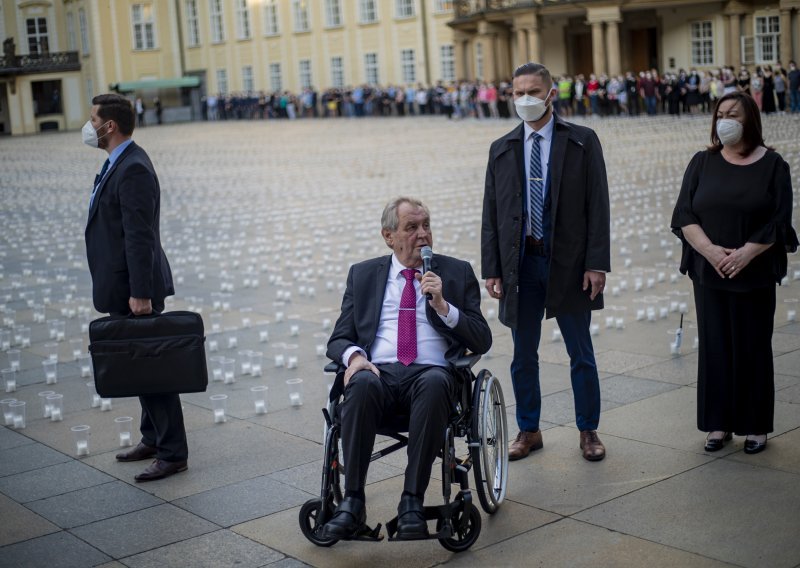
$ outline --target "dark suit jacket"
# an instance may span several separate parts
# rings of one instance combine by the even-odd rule
[[[565,122],[556,115],[549,164],[549,194],[551,201],[550,267],[545,305],[548,318],[563,314],[603,308],[603,298],[600,294],[591,302],[588,293],[582,290],[583,273],[587,270],[610,271],[610,214],[606,171],[600,142],[592,129]],[[513,131],[492,143],[487,168],[483,209],[481,253],[483,278],[502,277],[504,297],[500,300],[500,320],[512,329],[517,327],[519,273],[527,208],[527,187],[524,158],[524,126],[521,122]]]
[[[364,349],[371,359],[371,350],[377,331],[391,263],[391,255],[369,260],[353,265],[348,274],[346,290],[342,301],[341,312],[328,343],[327,357],[339,363],[347,347],[355,345]],[[477,354],[486,353],[491,346],[492,338],[490,329],[480,310],[480,289],[472,268],[467,262],[443,255],[434,255],[430,269],[442,279],[444,299],[459,310],[459,323],[451,330],[427,303],[427,320],[446,340],[448,346],[444,357],[452,363],[467,350]]]
[[[110,169],[96,193],[90,209],[85,235],[88,262],[93,284],[93,300],[96,310],[103,313],[127,313],[129,297],[151,299],[155,305],[162,304],[165,297],[174,294],[171,271],[160,242],[159,224],[160,204],[160,186],[152,164],[144,149],[132,142],[123,152]]]

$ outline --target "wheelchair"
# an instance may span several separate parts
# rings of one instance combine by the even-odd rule
[[[457,389],[452,412],[443,436],[443,444],[438,456],[441,460],[443,504],[439,506],[424,506],[424,514],[427,521],[436,520],[436,531],[427,538],[437,540],[446,549],[456,553],[466,550],[478,539],[481,528],[481,514],[473,502],[469,484],[469,471],[472,470],[480,505],[487,514],[496,514],[506,495],[508,476],[508,435],[506,411],[502,389],[498,379],[485,369],[474,375],[471,368],[480,360],[480,355],[466,355],[455,362]],[[322,528],[333,515],[336,508],[343,498],[341,479],[344,472],[340,447],[340,428],[337,409],[344,392],[344,367],[334,362],[325,367],[325,373],[337,373],[327,407],[322,410],[325,422],[324,451],[320,496],[307,501],[300,509],[299,521],[303,536],[316,545],[329,548],[339,540],[322,537]],[[408,416],[381,425],[377,434],[394,440],[393,444],[373,452],[370,461],[374,461],[407,446]],[[351,540],[382,541],[381,523],[372,529],[366,526]],[[389,542],[396,540],[397,516],[386,523]],[[467,456],[458,458],[455,442],[456,437],[466,439]],[[460,485],[457,494],[451,499],[453,483]]]

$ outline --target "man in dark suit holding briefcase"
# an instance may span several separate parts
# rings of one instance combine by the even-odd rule
[[[88,262],[93,284],[93,302],[97,311],[122,316],[139,316],[163,311],[165,297],[174,294],[171,271],[161,245],[159,232],[160,188],[152,163],[144,150],[131,140],[136,115],[132,105],[124,96],[104,93],[93,98],[90,119],[82,129],[83,140],[87,145],[105,150],[109,155],[95,181],[89,202],[89,212],[85,235]],[[136,481],[149,481],[163,478],[186,470],[188,449],[179,394],[160,394],[139,397],[142,408],[141,441],[133,450],[116,455],[118,461],[135,461],[155,458],[151,465],[135,477]]]

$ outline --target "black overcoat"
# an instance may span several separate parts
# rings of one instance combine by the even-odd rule
[[[551,147],[548,189],[551,202],[550,266],[545,305],[547,319],[561,314],[603,309],[602,293],[591,302],[588,291],[581,290],[585,270],[610,271],[610,219],[607,177],[600,141],[592,129],[566,122],[556,115]],[[492,143],[487,167],[483,208],[481,241],[482,273],[483,279],[502,277],[503,289],[499,317],[502,323],[512,328],[517,327],[519,273],[527,208],[524,157],[524,126],[521,122],[514,130]]]

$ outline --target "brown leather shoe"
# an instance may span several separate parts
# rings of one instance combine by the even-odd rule
[[[141,482],[161,479],[186,470],[188,469],[187,461],[173,462],[168,462],[160,459],[156,459],[141,473],[135,476],[136,482]]]
[[[541,432],[542,431],[538,430],[534,432],[528,432],[520,431],[515,440],[509,447],[509,460],[513,461],[527,457],[531,451],[537,450],[543,448],[543,442]]]
[[[140,442],[137,446],[127,452],[120,453],[116,455],[116,459],[123,462],[138,461],[148,459],[154,457],[157,452],[156,448],[148,446]]]
[[[586,460],[593,461],[601,461],[605,456],[605,448],[603,444],[600,440],[595,430],[580,431],[580,447],[583,452],[583,456]]]

